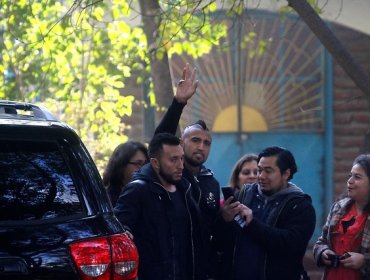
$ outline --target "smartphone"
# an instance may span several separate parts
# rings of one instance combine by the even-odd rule
[[[223,187],[221,188],[224,198],[224,200],[227,200],[229,197],[234,196],[233,200],[230,202],[232,203],[236,201],[233,189],[230,187]],[[246,221],[238,214],[234,217],[234,219],[241,228],[242,228],[246,225]]]
[[[230,187],[223,187],[221,188],[225,202],[230,196],[234,196],[234,192],[232,188]],[[235,202],[236,201],[235,196],[232,202]]]

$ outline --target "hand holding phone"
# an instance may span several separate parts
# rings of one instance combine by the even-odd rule
[[[222,187],[222,191],[224,198],[224,200],[226,200],[230,197],[232,196],[234,197],[232,201],[230,202],[232,203],[237,201],[235,197],[233,189],[230,187]],[[246,221],[239,215],[241,214],[237,214],[234,218],[234,219],[240,227],[244,227],[246,225]]]
[[[229,197],[234,196],[234,198],[231,202],[231,203],[236,201],[234,194],[234,192],[232,188],[230,187],[223,187],[221,188],[225,202]]]

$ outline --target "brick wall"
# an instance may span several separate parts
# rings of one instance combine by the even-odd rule
[[[364,137],[370,126],[370,110],[364,94],[354,83],[337,63],[333,61],[334,98],[333,103],[334,121],[333,125],[334,133],[334,147],[333,169],[334,197],[336,198],[345,191],[346,183],[346,179],[354,159],[360,152],[364,145]],[[353,57],[355,61],[361,65],[370,75],[370,36],[358,32],[336,24],[333,28],[334,33],[347,49]],[[367,152],[370,152],[370,147],[366,147]]]
[[[334,198],[336,198],[345,192],[347,176],[351,168],[353,161],[364,146],[364,138],[366,133],[370,127],[370,109],[367,103],[365,96],[337,63],[333,60],[333,79],[334,83],[333,88],[334,92],[333,109],[334,116],[333,121],[334,136],[333,142],[334,148],[333,168]],[[333,27],[334,33],[352,55],[356,62],[360,64],[370,75],[370,36],[346,28],[342,26],[337,25]],[[311,245],[307,250],[304,260],[304,266],[312,280],[320,280],[324,269],[317,267],[313,259],[312,250]],[[370,152],[370,147],[366,147],[366,152]]]

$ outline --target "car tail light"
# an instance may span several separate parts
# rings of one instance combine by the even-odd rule
[[[138,265],[138,252],[132,240],[126,234],[118,234],[116,235],[96,238],[77,241],[70,244],[70,249],[72,257],[81,275],[82,279],[87,280],[93,279],[96,280],[126,280],[135,279],[137,275]]]

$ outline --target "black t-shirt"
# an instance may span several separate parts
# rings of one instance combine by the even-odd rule
[[[189,267],[190,253],[190,227],[189,218],[185,204],[185,200],[183,196],[178,190],[174,192],[169,192],[172,203],[174,207],[174,211],[171,213],[169,213],[173,224],[173,232],[172,241],[174,242],[174,246],[173,259],[175,260],[176,266],[175,270],[176,274],[174,279],[179,280],[188,280],[190,271]]]

